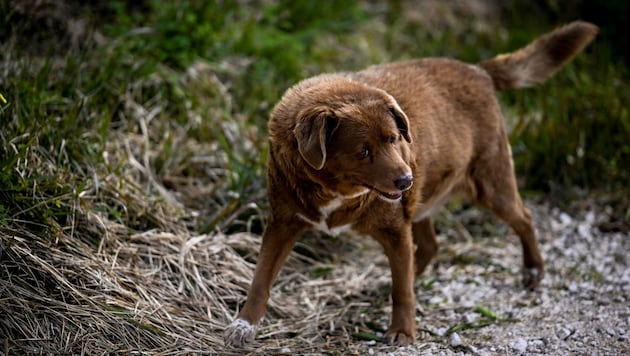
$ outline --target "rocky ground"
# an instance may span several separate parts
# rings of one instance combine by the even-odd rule
[[[262,351],[279,353],[392,355],[630,355],[630,259],[628,255],[630,244],[626,213],[604,202],[581,200],[563,209],[551,207],[549,203],[529,200],[527,204],[534,216],[542,253],[546,261],[546,277],[537,291],[525,291],[520,284],[521,251],[518,240],[511,230],[488,214],[475,208],[455,208],[452,213],[444,209],[435,219],[441,246],[437,260],[416,283],[418,328],[421,332],[415,345],[399,348],[386,346],[378,339],[387,328],[392,305],[388,299],[391,283],[387,262],[379,246],[371,240],[360,237],[342,237],[337,241],[324,237],[305,239],[297,251],[302,254],[307,246],[326,255],[339,253],[339,261],[325,264],[332,271],[328,277],[315,277],[308,271],[323,270],[317,259],[299,267],[290,260],[285,271],[272,291],[272,303],[267,320],[250,352]],[[277,317],[278,311],[291,311],[286,315]],[[286,330],[299,330],[298,337]],[[314,320],[311,327],[304,326]]]
[[[463,225],[445,229],[440,235],[442,245],[438,261],[419,284],[417,295],[419,312],[418,325],[426,331],[415,345],[398,349],[384,348],[374,341],[365,341],[355,352],[362,354],[414,355],[419,354],[450,355],[466,354],[481,355],[630,355],[630,299],[629,236],[627,232],[604,232],[612,208],[584,206],[569,213],[541,204],[529,203],[535,216],[542,252],[546,261],[547,275],[538,291],[531,292],[523,290],[519,284],[520,251],[517,239],[510,231],[501,227],[492,234],[495,224],[483,224],[482,216],[487,222],[488,216],[475,209],[464,210],[454,215]],[[469,231],[471,226],[482,226],[476,231]]]

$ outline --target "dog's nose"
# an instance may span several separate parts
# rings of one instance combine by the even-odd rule
[[[394,180],[394,184],[399,190],[404,191],[408,189],[412,186],[413,182],[413,176],[410,174],[405,174],[401,176]]]

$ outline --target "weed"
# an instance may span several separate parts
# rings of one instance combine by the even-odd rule
[[[447,335],[452,333],[470,329],[476,329],[481,328],[495,324],[504,323],[511,323],[516,322],[519,320],[509,317],[504,317],[500,316],[494,311],[486,307],[481,305],[477,305],[474,309],[476,313],[480,314],[483,317],[479,320],[474,322],[470,322],[460,323],[455,325],[451,327],[447,330]]]

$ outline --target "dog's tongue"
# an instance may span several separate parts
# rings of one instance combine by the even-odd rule
[[[386,198],[392,200],[397,200],[401,198],[402,197],[402,193],[398,192],[392,193],[387,193],[383,192],[380,194]]]

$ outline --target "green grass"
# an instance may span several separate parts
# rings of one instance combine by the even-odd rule
[[[386,10],[360,2],[284,2],[244,6],[236,2],[162,2],[149,0],[137,3],[114,1],[81,6],[71,2],[51,3],[45,10],[3,2],[2,9],[0,100],[0,225],[56,233],[70,231],[89,241],[91,235],[86,216],[99,213],[137,232],[153,228],[172,230],[183,224],[195,232],[260,230],[265,213],[266,119],[284,90],[299,79],[324,71],[357,69],[373,63],[420,56],[452,56],[473,62],[521,46],[554,25],[515,18],[506,31],[479,30],[474,23],[435,27],[398,11],[398,1]],[[523,188],[548,190],[552,187],[627,188],[630,157],[629,72],[623,63],[611,60],[610,43],[597,43],[549,82],[536,89],[500,95],[512,127],[511,135],[519,177],[526,177]],[[85,21],[84,31],[77,34],[63,26],[65,11]],[[486,28],[500,28],[504,25],[487,19]]]

